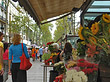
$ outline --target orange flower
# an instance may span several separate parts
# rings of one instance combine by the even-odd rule
[[[87,44],[88,50],[86,52],[88,55],[88,57],[92,57],[96,54],[100,54],[98,53],[100,52],[96,51],[96,45]]]
[[[89,37],[89,39],[92,45],[93,44],[95,44],[93,42],[97,43],[96,39],[93,37]]]
[[[99,26],[97,22],[94,23],[96,24],[92,24],[91,30],[94,35],[96,35],[99,30]]]
[[[107,14],[103,14],[102,20],[103,19],[106,23],[110,23],[110,16]]]
[[[78,33],[81,40],[84,40],[85,39],[82,34],[83,27],[81,26],[80,25],[80,29]]]

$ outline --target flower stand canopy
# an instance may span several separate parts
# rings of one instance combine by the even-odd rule
[[[14,0],[12,1],[17,1],[19,2],[21,6],[23,6],[26,11],[28,11],[28,12],[33,18],[37,23],[37,24],[41,24],[42,22],[43,21],[48,19],[54,17],[58,16],[63,15],[62,17],[71,14],[73,8],[77,8],[79,9],[83,6],[88,4],[88,3],[92,1],[90,0],[59,0],[61,1],[57,0]]]

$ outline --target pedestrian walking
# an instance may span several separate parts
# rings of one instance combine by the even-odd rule
[[[32,56],[34,62],[35,60],[36,50],[34,46],[32,50]]]
[[[42,58],[43,52],[42,45],[39,49],[40,58],[40,62],[42,62]]]
[[[38,48],[36,48],[36,60],[37,60]]]
[[[6,82],[8,78],[8,62],[9,52],[9,48],[8,43],[4,43],[4,50],[3,59],[4,71],[3,78],[3,82]]]
[[[10,46],[9,51],[9,73],[12,73],[12,82],[27,82],[27,75],[26,70],[20,70],[20,62],[21,62],[20,58],[22,55],[23,51],[24,51],[24,52],[26,56],[26,58],[29,58],[29,55],[28,54],[26,45],[23,43],[23,50],[22,49],[22,44],[20,43],[21,39],[21,36],[18,34],[14,34],[13,38],[12,39],[12,43],[14,43]],[[11,62],[12,60],[12,67],[10,71]],[[13,55],[13,60],[12,58]]]
[[[4,70],[3,63],[3,43],[1,42],[3,38],[3,34],[4,33],[0,32],[0,82],[3,82],[3,75],[4,71],[3,68]]]

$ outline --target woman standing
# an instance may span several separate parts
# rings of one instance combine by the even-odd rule
[[[3,71],[4,73],[3,68],[3,43],[1,42],[3,38],[3,34],[4,33],[0,32],[0,82],[3,82]]]
[[[22,44],[20,43],[21,39],[21,36],[18,34],[14,34],[13,38],[12,39],[12,43],[14,43],[10,46],[9,51],[9,73],[12,73],[12,82],[27,82],[27,77],[26,70],[20,70],[19,67],[20,69],[20,64],[21,60],[20,59],[20,55],[21,57],[23,52],[22,49]],[[28,54],[26,45],[23,43],[23,49],[25,54],[28,59],[29,57],[29,55]],[[12,68],[10,71],[11,62],[12,60]],[[13,59],[12,57],[13,55]]]
[[[66,41],[64,48],[65,49],[61,52],[60,56],[60,59],[63,60],[63,56],[62,58],[63,54],[65,54],[64,57],[69,54],[67,53],[70,53],[71,55],[72,51],[72,47],[71,43],[67,42]],[[68,58],[70,59],[72,58],[69,58],[70,57],[72,56],[68,56]]]
[[[3,59],[4,71],[3,78],[3,82],[7,82],[6,81],[8,78],[8,63],[9,51],[8,47],[9,49],[8,44],[9,43],[4,43],[4,50]]]

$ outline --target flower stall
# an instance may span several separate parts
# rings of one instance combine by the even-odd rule
[[[77,42],[77,49],[73,49],[72,52],[73,53],[68,53],[65,55],[64,56],[64,62],[65,72],[63,68],[62,70],[63,70],[60,77],[60,75],[53,81],[56,82],[97,82],[97,77],[99,76],[98,74],[98,70],[100,70],[100,77],[102,82],[110,82],[110,71],[109,73],[110,65],[110,16],[107,14],[103,14],[98,22],[94,22],[91,26],[92,27],[85,27],[81,26],[79,30],[79,33],[80,41]],[[57,70],[61,70],[59,67]],[[59,65],[58,63],[57,65]],[[60,66],[61,68],[61,65]]]
[[[91,62],[93,62],[99,64],[100,74],[100,75],[102,82],[109,82],[110,80],[110,71],[109,73],[110,65],[110,15],[106,14],[103,14],[99,19],[99,21],[92,24],[91,27],[87,28],[89,27],[82,27],[81,25],[79,32],[79,36],[82,41],[84,41],[85,44],[83,45],[86,45],[85,54],[87,60]],[[82,45],[81,41],[80,44]]]
[[[50,63],[51,61],[53,65],[54,63],[56,58],[59,53],[58,51],[58,53],[53,51],[56,49],[51,45],[55,42],[49,42],[47,43],[48,47],[48,53],[44,53],[42,57],[42,58],[44,61],[45,65],[49,65]]]

